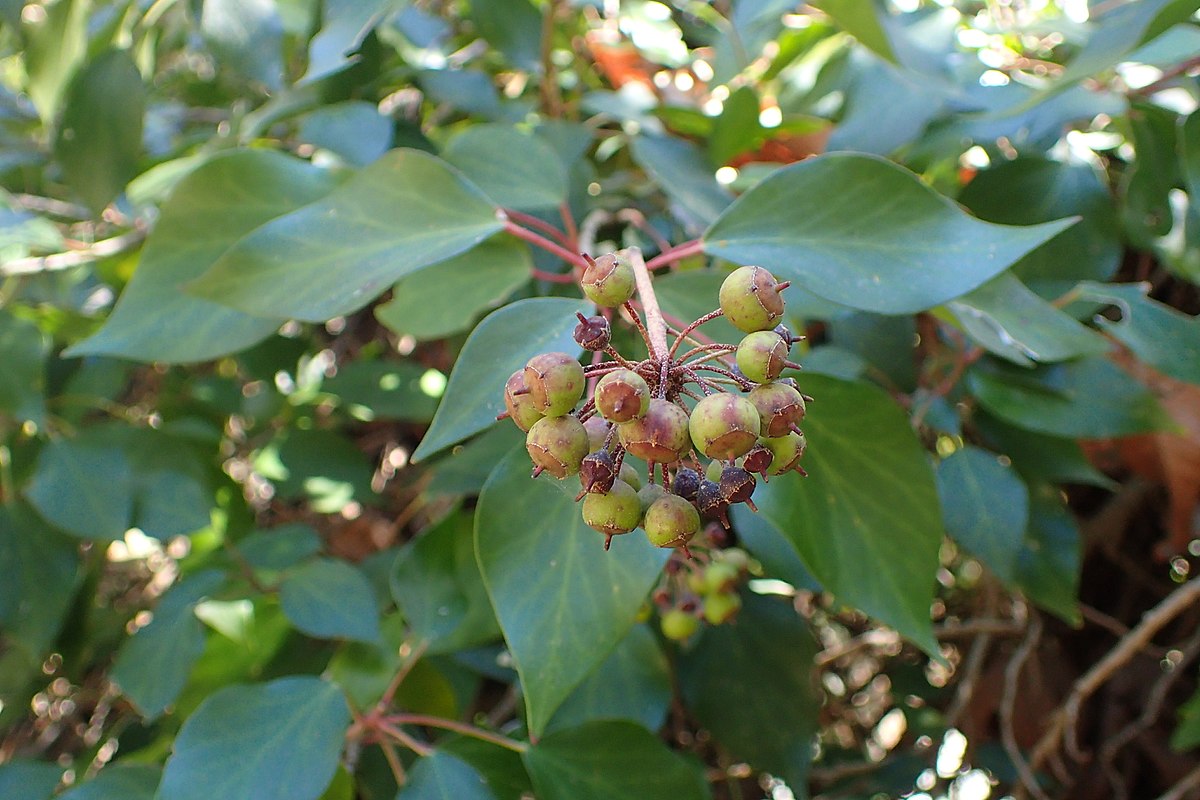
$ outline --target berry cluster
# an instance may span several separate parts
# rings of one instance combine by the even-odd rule
[[[710,550],[684,562],[671,558],[664,575],[664,584],[658,587],[651,598],[658,608],[660,628],[666,638],[682,642],[692,637],[699,629],[702,622],[712,625],[720,625],[732,619],[741,608],[742,602],[737,588],[747,578],[752,566],[747,551],[737,548]]]
[[[797,471],[807,443],[799,427],[808,401],[791,379],[779,379],[784,367],[799,367],[788,360],[791,345],[798,340],[782,324],[784,287],[767,270],[756,266],[739,267],[726,278],[719,291],[720,307],[676,331],[663,322],[644,267],[641,278],[623,254],[609,254],[589,261],[580,281],[583,293],[603,310],[599,316],[579,316],[574,339],[596,357],[586,368],[571,354],[558,352],[537,354],[507,380],[504,393],[507,414],[524,431],[535,477],[545,471],[559,479],[580,475],[583,521],[610,539],[641,527],[655,546],[684,548],[700,528],[702,518],[715,519],[728,529],[728,506],[743,502],[750,506],[757,479]],[[638,362],[629,361],[611,346],[611,310],[621,307],[646,343],[649,356]],[[696,330],[703,324],[722,315],[746,335],[738,345],[701,341]],[[646,484],[624,460],[629,453],[648,464]],[[646,313],[645,322],[630,300],[638,287]],[[675,338],[669,349],[665,343],[668,331]],[[696,452],[712,461],[703,466]]]

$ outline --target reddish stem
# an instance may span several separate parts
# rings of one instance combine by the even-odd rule
[[[563,232],[544,220],[532,215],[506,208],[504,212],[509,218],[525,226],[537,229],[549,235],[565,247],[571,248],[571,242]]]
[[[504,229],[513,235],[539,247],[569,263],[584,270],[588,265],[585,259],[580,255],[572,252],[536,233],[515,223],[510,220],[506,220]]]
[[[576,282],[574,276],[568,274],[556,273],[551,273],[541,270],[535,268],[531,268],[530,273],[532,277],[550,282],[564,284]]]
[[[568,246],[573,250],[578,250],[578,229],[574,220],[568,203],[564,202],[559,207],[560,214],[566,233]]]
[[[688,335],[702,325],[725,314],[723,309],[719,308],[706,314],[695,320],[681,330],[670,350],[668,356],[673,357]]]
[[[652,271],[666,266],[688,257],[704,253],[704,244],[702,240],[697,239],[686,242],[659,254],[646,262],[647,269]]]

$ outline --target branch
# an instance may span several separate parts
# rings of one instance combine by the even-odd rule
[[[62,270],[84,265],[100,259],[119,254],[140,244],[148,234],[148,229],[142,225],[127,232],[111,238],[98,241],[80,249],[44,256],[15,259],[0,265],[0,275],[7,276],[28,275]]]
[[[522,753],[528,751],[528,745],[505,736],[478,728],[464,723],[429,715],[406,713],[388,715],[385,719],[387,723],[404,725],[404,724],[443,729],[488,742],[518,753]]]
[[[1039,616],[1034,611],[1030,617],[1030,623],[1025,636],[1005,670],[1004,677],[1004,691],[999,710],[1002,743],[1007,755],[1016,769],[1023,787],[1039,800],[1050,800],[1048,795],[1043,791],[1037,780],[1034,770],[1024,758],[1016,740],[1013,722],[1020,674],[1026,662],[1036,646],[1042,630],[1042,624]]]
[[[653,288],[648,267],[642,256],[639,248],[631,247],[623,252],[629,259],[634,270],[638,295],[646,317],[646,324],[651,357],[655,360],[665,362],[668,356],[668,347],[666,339],[666,324]]]
[[[704,253],[704,242],[698,239],[686,242],[666,251],[660,253],[645,264],[648,270],[653,271],[661,268],[690,256]]]

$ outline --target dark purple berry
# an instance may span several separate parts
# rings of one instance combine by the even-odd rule
[[[596,493],[609,492],[617,478],[617,469],[614,459],[607,450],[601,450],[587,455],[581,463],[579,472],[582,489],[586,493]]]
[[[675,474],[671,484],[671,490],[673,493],[690,500],[695,497],[700,485],[700,476],[696,471],[688,467],[681,467]]]
[[[611,327],[609,321],[602,316],[585,317],[581,312],[576,314],[580,321],[574,331],[574,341],[588,351],[600,351],[605,349],[611,341]]]
[[[756,484],[756,480],[752,474],[744,468],[735,466],[726,466],[723,471],[719,485],[722,495],[728,503],[750,503]]]
[[[729,527],[727,512],[729,504],[723,495],[719,484],[704,479],[700,484],[696,498],[696,504],[700,513],[706,517],[719,520],[725,528]]]

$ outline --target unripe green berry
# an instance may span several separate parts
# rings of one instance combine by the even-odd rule
[[[583,425],[573,416],[545,417],[534,424],[527,433],[526,446],[531,459],[535,464],[556,477],[562,479],[578,472],[583,460],[588,455],[588,437]]]
[[[729,322],[744,332],[750,332],[770,330],[780,321],[784,312],[784,303],[773,275],[763,268],[756,266],[744,266],[731,273],[724,281],[719,291],[720,306]]]
[[[705,597],[703,605],[703,614],[706,621],[712,625],[718,625],[728,621],[742,608],[741,596],[736,593],[730,592],[709,595]]]
[[[689,428],[692,440],[700,451],[710,458],[725,460],[743,455],[753,447],[759,436],[761,424],[759,414],[753,403],[739,395],[723,392],[704,397],[695,407],[690,416]]]
[[[594,529],[609,536],[627,533],[637,528],[641,521],[642,512],[637,493],[627,484],[618,479],[608,492],[588,494],[584,499],[582,507],[582,516],[585,523]]]
[[[740,573],[747,571],[749,567],[749,555],[745,550],[738,548],[726,548],[728,549],[713,551],[713,558],[720,562],[731,566]]]
[[[627,462],[623,462],[619,471],[618,478],[628,484],[636,491],[642,489],[642,480],[635,467]]]
[[[653,503],[668,493],[658,484],[647,484],[638,491],[639,501],[644,515]]]
[[[704,570],[700,593],[705,595],[726,592],[734,586],[739,576],[739,571],[736,566],[722,561],[718,561],[711,564]]]
[[[642,525],[651,543],[659,547],[679,547],[691,540],[700,527],[700,520],[698,512],[690,502],[676,495],[664,494],[647,509]]]
[[[586,383],[583,368],[576,358],[566,353],[552,352],[535,356],[528,361],[524,369],[524,378],[536,407],[547,417],[557,417],[569,413],[582,396]]]
[[[660,624],[663,635],[668,639],[681,642],[685,641],[698,632],[700,624],[699,620],[692,614],[681,609],[675,608],[667,611],[661,616]]]
[[[714,460],[709,463],[705,470],[705,479],[711,482],[719,484],[724,465],[721,461]]]
[[[792,431],[785,436],[776,438],[765,438],[761,441],[774,455],[770,475],[779,475],[797,468],[806,448],[806,440],[803,434]]]
[[[765,383],[778,377],[784,369],[789,352],[789,347],[786,341],[773,331],[756,331],[745,336],[739,344],[736,353],[736,363],[743,375],[750,380],[759,383]]]
[[[684,409],[666,399],[656,398],[651,400],[647,413],[642,417],[618,425],[618,434],[623,445],[631,454],[648,462],[669,464],[680,460],[690,448],[688,432],[688,414]]]
[[[533,425],[544,416],[538,407],[525,382],[523,370],[518,370],[512,374],[506,382],[504,393],[505,407],[510,419],[522,430],[528,432]]]
[[[756,408],[761,420],[761,436],[773,438],[784,436],[803,420],[806,410],[804,399],[798,391],[788,384],[772,382],[757,387],[747,395],[749,402]]]
[[[602,307],[613,307],[618,306],[630,299],[633,295],[636,283],[634,271],[627,259],[617,254],[605,254],[596,259],[585,270],[581,280],[581,287],[585,295],[593,302]]]
[[[615,423],[627,422],[644,416],[650,406],[651,394],[648,384],[640,375],[630,369],[620,369],[603,376],[596,385],[594,395],[597,410],[606,419]]]
[[[583,424],[588,434],[589,446],[589,451],[594,452],[602,449],[608,434],[611,428],[611,424],[598,415],[589,417]]]

